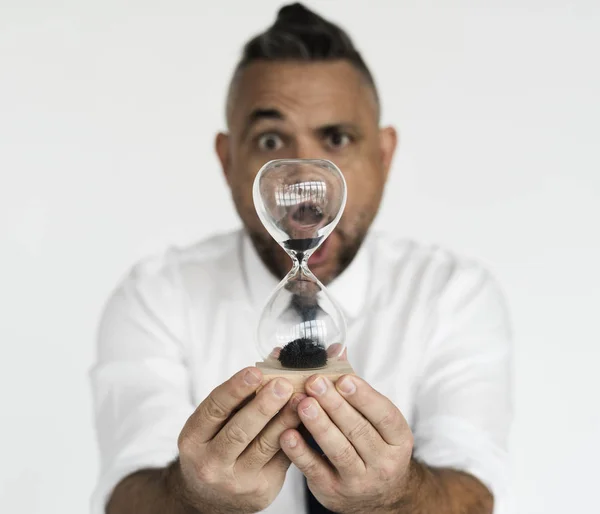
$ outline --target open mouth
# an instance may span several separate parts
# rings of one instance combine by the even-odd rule
[[[307,251],[317,245],[323,239],[318,235],[320,229],[327,225],[328,221],[326,214],[321,206],[315,202],[308,201],[300,203],[292,208],[288,210],[286,219],[287,223],[286,231],[290,236],[289,242],[294,242],[296,251]],[[327,241],[325,239],[309,258],[309,265],[317,266],[327,260],[329,254]],[[305,247],[300,248],[298,244],[301,240],[308,243]]]
[[[328,260],[329,254],[330,239],[325,239],[309,258],[308,263],[309,267],[313,266],[314,267],[318,266],[322,264]]]

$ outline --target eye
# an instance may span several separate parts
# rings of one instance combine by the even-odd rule
[[[339,150],[345,147],[352,142],[352,138],[349,134],[342,132],[338,131],[334,131],[326,135],[326,143],[328,147],[334,150]]]
[[[258,137],[257,141],[258,147],[261,151],[270,152],[276,151],[282,148],[283,144],[282,138],[278,134],[274,133],[266,133]]]

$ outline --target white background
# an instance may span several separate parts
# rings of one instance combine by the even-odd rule
[[[0,0],[0,513],[85,513],[98,469],[87,374],[93,360],[95,329],[102,306],[111,289],[134,261],[169,244],[185,244],[238,224],[213,151],[213,134],[223,126],[224,92],[243,41],[272,22],[278,1],[152,1],[40,2]],[[443,245],[484,262],[497,275],[510,301],[516,335],[516,420],[512,440],[514,481],[518,512],[553,514],[597,512],[600,417],[600,328],[600,146],[600,10],[596,1],[368,1],[313,1],[308,3],[349,30],[374,72],[383,100],[384,120],[400,129],[401,143],[377,226],[400,235]]]

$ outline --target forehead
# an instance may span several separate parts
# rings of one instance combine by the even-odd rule
[[[349,121],[358,121],[367,117],[377,118],[377,110],[374,92],[361,73],[353,65],[346,61],[313,62],[261,61],[249,64],[241,73],[230,98],[229,117],[232,124],[241,122],[256,108],[275,108],[288,117],[309,120],[318,123],[320,119],[325,123],[337,118]]]

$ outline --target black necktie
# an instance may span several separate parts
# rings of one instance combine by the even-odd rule
[[[306,478],[304,476],[305,495],[307,514],[335,514],[318,502],[318,501],[309,489]],[[322,451],[308,430],[302,425],[301,425],[299,429],[302,435],[309,445],[321,456]]]
[[[292,295],[291,306],[301,317],[304,322],[314,320],[318,310],[319,306],[305,302],[302,298],[297,295]],[[321,505],[310,490],[305,477],[304,478],[305,493],[307,512],[309,514],[336,514]],[[309,445],[320,455],[322,455],[322,451],[308,430],[302,424],[299,428],[300,432]]]

